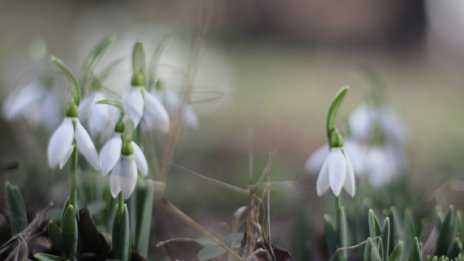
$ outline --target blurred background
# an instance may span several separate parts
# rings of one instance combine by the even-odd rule
[[[431,193],[441,185],[464,174],[463,102],[464,96],[464,2],[451,0],[394,0],[390,1],[370,0],[338,1],[316,0],[265,1],[261,0],[209,1],[8,1],[0,1],[0,90],[2,99],[29,81],[35,67],[34,56],[47,50],[59,57],[77,71],[95,44],[108,35],[117,35],[117,43],[111,51],[117,56],[129,56],[133,42],[139,38],[152,48],[165,33],[173,34],[175,40],[166,51],[167,67],[166,78],[172,78],[173,86],[188,61],[193,31],[199,20],[208,20],[208,31],[203,40],[193,85],[192,106],[200,116],[199,128],[185,131],[173,161],[191,170],[242,187],[247,186],[250,146],[254,155],[254,171],[259,174],[265,167],[272,151],[272,181],[291,181],[275,188],[272,203],[273,232],[279,244],[288,245],[288,231],[297,210],[308,205],[316,214],[326,210],[325,197],[320,201],[315,195],[315,177],[304,172],[305,161],[318,147],[325,143],[325,117],[331,99],[340,87],[347,84],[351,89],[339,115],[339,128],[345,132],[348,115],[369,97],[371,91],[368,82],[356,72],[356,68],[367,65],[382,81],[384,104],[403,121],[408,130],[406,175],[410,183],[411,195],[432,202],[437,200]],[[19,161],[20,169],[0,175],[0,181],[11,180],[21,186],[27,203],[37,199],[40,204],[30,206],[34,211],[66,191],[56,179],[66,180],[55,171],[50,172],[46,164],[45,151],[50,132],[33,130],[20,121],[8,122],[2,118],[0,162]],[[207,227],[218,221],[229,221],[234,210],[246,203],[246,198],[210,184],[178,168],[173,167],[167,189],[169,197],[184,210]],[[159,234],[157,240],[184,235],[185,225],[180,221],[161,218],[155,221]],[[113,85],[129,85],[128,70],[121,70]],[[311,218],[320,221],[320,213]],[[448,204],[448,194],[443,201]]]

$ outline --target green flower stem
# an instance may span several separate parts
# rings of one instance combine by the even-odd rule
[[[81,93],[81,89],[79,83],[77,79],[71,71],[68,66],[64,64],[61,60],[54,56],[51,56],[51,61],[61,69],[65,74],[71,83],[73,88],[73,97],[74,101],[77,105],[80,103]]]
[[[75,206],[77,207],[77,197],[78,177],[78,150],[76,146],[75,146],[72,153],[71,158],[71,184],[70,199],[70,203]]]
[[[341,104],[349,89],[349,86],[345,86],[340,89],[340,90],[336,95],[329,109],[327,117],[326,126],[327,135],[330,147],[335,147],[340,144],[339,143],[339,134],[335,127],[335,123],[336,115]]]
[[[117,197],[118,201],[117,210],[120,215],[122,215],[124,211],[124,206],[125,204],[124,199],[125,201],[124,196],[122,193],[122,192],[118,194],[118,199]]]

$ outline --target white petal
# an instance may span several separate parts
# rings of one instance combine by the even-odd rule
[[[33,104],[38,102],[40,98],[44,93],[43,89],[35,82],[32,82],[27,85],[18,91],[12,94],[5,100],[3,108],[4,116],[8,119],[12,119],[18,116],[24,112],[29,107]]]
[[[66,153],[65,155],[59,164],[59,168],[62,169],[64,167],[71,156],[74,149],[75,145],[72,145]]]
[[[321,170],[321,166],[322,166],[329,153],[329,148],[327,144],[324,145],[320,147],[313,153],[311,155],[306,162],[304,168],[305,171],[316,174],[317,173]]]
[[[58,125],[61,118],[59,102],[58,101],[58,97],[53,93],[47,93],[42,102],[41,107],[41,112],[40,112],[43,117],[42,121],[45,126],[49,129],[53,129],[54,128]]]
[[[136,127],[139,123],[143,114],[144,108],[144,99],[142,94],[140,88],[136,87],[131,87],[131,89],[129,93],[123,98],[123,102],[126,114]]]
[[[329,187],[329,181],[328,164],[328,160],[326,159],[323,164],[318,177],[316,186],[317,190],[317,195],[320,196],[326,192]]]
[[[354,197],[356,189],[354,172],[353,167],[351,163],[350,157],[348,155],[345,150],[345,159],[347,171],[347,175],[343,186],[346,191],[350,196]]]
[[[347,175],[347,169],[345,158],[340,148],[332,148],[327,159],[330,186],[335,196],[339,196]]]
[[[155,127],[159,128],[165,132],[169,132],[169,125],[170,125],[168,113],[167,112],[163,105],[158,100],[155,96],[150,93],[146,92],[144,93],[145,105],[145,113],[144,117],[147,117],[151,119],[156,125]]]
[[[113,169],[110,178],[110,190],[113,197],[114,198],[116,198],[120,192],[121,191],[120,182],[119,175],[120,177],[121,167],[121,159],[119,159],[119,160]]]
[[[61,125],[55,131],[50,139],[48,146],[48,161],[51,168],[55,167],[62,162],[70,148],[71,148],[74,136],[74,128],[72,123],[72,119],[68,118],[65,118]]]
[[[120,160],[113,170],[112,174],[110,178],[110,187],[113,197],[116,197],[119,192],[123,193],[126,199],[131,195],[135,188],[137,181],[137,172],[135,160],[133,157],[127,156],[122,156]]]
[[[134,155],[136,163],[137,168],[145,177],[148,173],[148,164],[145,156],[142,150],[136,143],[132,141],[131,143],[133,150]]]
[[[76,142],[78,149],[82,154],[96,170],[100,170],[98,155],[94,145],[89,135],[82,125],[80,124],[79,120],[76,119],[76,123],[75,136]]]
[[[106,142],[102,149],[100,153],[100,165],[101,171],[103,175],[107,175],[110,171],[110,170],[114,168],[119,159],[121,155],[122,140],[119,134],[116,134],[116,135]]]
[[[344,147],[345,155],[349,155],[349,157],[351,161],[355,175],[360,176],[364,175],[365,173],[365,167],[367,151],[367,146],[364,145],[359,142],[350,139],[346,139],[344,143]]]
[[[354,138],[364,140],[368,138],[377,114],[376,109],[369,105],[364,104],[355,109],[351,114],[349,118],[349,124],[351,133]]]

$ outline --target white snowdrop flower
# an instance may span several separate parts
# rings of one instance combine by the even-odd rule
[[[33,81],[16,92],[9,95],[4,102],[3,107],[3,112],[4,116],[7,120],[11,120],[23,117],[29,125],[33,127],[39,127],[41,124],[50,129],[54,128],[58,125],[60,116],[59,113],[59,100],[56,94],[47,90],[37,81]]]
[[[153,93],[157,97],[162,101],[171,117],[178,115],[180,116],[187,127],[194,129],[198,127],[199,123],[198,116],[191,107],[186,103],[176,94],[172,92],[162,91],[157,91]]]
[[[134,126],[137,126],[141,121],[144,130],[150,130],[154,128],[158,128],[167,133],[169,130],[170,123],[168,114],[166,110],[159,100],[152,94],[148,92],[142,87],[138,86],[133,86],[127,95],[123,97],[123,101],[124,107],[126,114]]]
[[[121,192],[123,193],[126,199],[130,196],[134,189],[137,181],[137,170],[145,176],[148,174],[148,164],[144,154],[140,147],[134,142],[123,141],[120,133],[116,132],[116,134],[109,140],[104,145],[100,153],[100,159],[101,171],[103,175],[107,175],[111,170],[110,185],[111,192],[114,198]]]
[[[344,149],[350,157],[353,168],[356,175],[360,175],[364,173],[365,165],[365,159],[367,150],[366,146],[358,142],[351,139],[346,139],[344,142]],[[310,173],[315,174],[319,173],[325,160],[329,154],[329,147],[327,143],[317,149],[308,159],[305,164],[304,168],[306,172]]]
[[[112,133],[111,128],[107,128],[110,126],[114,126],[117,120],[118,111],[115,107],[109,106],[102,104],[97,104],[98,101],[107,99],[104,94],[99,91],[96,91],[82,100],[79,106],[79,116],[83,123],[84,123],[88,126],[90,134],[94,137],[107,137]]]
[[[370,183],[376,187],[380,187],[385,185],[397,178],[400,173],[401,169],[400,165],[396,161],[396,153],[389,148],[376,146],[369,149],[366,156],[366,167],[365,171]]]
[[[400,143],[404,143],[407,137],[407,131],[399,119],[391,112],[386,109],[381,107],[363,104],[352,112],[349,118],[349,125],[353,138],[361,140],[368,140],[370,136],[374,132],[376,127],[380,128],[381,131],[389,141]]]
[[[62,169],[70,157],[75,146],[77,146],[78,151],[84,156],[95,169],[99,169],[98,155],[94,145],[89,135],[77,117],[77,107],[73,102],[67,110],[65,118],[61,124],[56,130],[51,137],[48,146],[48,157],[49,165],[52,169],[59,165],[60,169]]]
[[[351,161],[343,147],[335,147],[331,148],[329,153],[323,164],[317,180],[316,186],[317,190],[317,195],[320,196],[325,193],[328,189],[330,187],[335,196],[339,196],[343,187],[352,198],[355,194],[355,180],[354,173]]]

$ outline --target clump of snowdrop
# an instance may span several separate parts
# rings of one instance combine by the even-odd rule
[[[343,138],[339,132],[335,127],[334,123],[336,114],[341,103],[349,88],[345,85],[339,92],[332,103],[328,113],[326,130],[329,142],[329,152],[321,168],[316,185],[318,197],[322,195],[330,188],[336,197],[340,195],[342,188],[352,197],[355,195],[356,187],[353,166],[347,152],[344,148]]]

